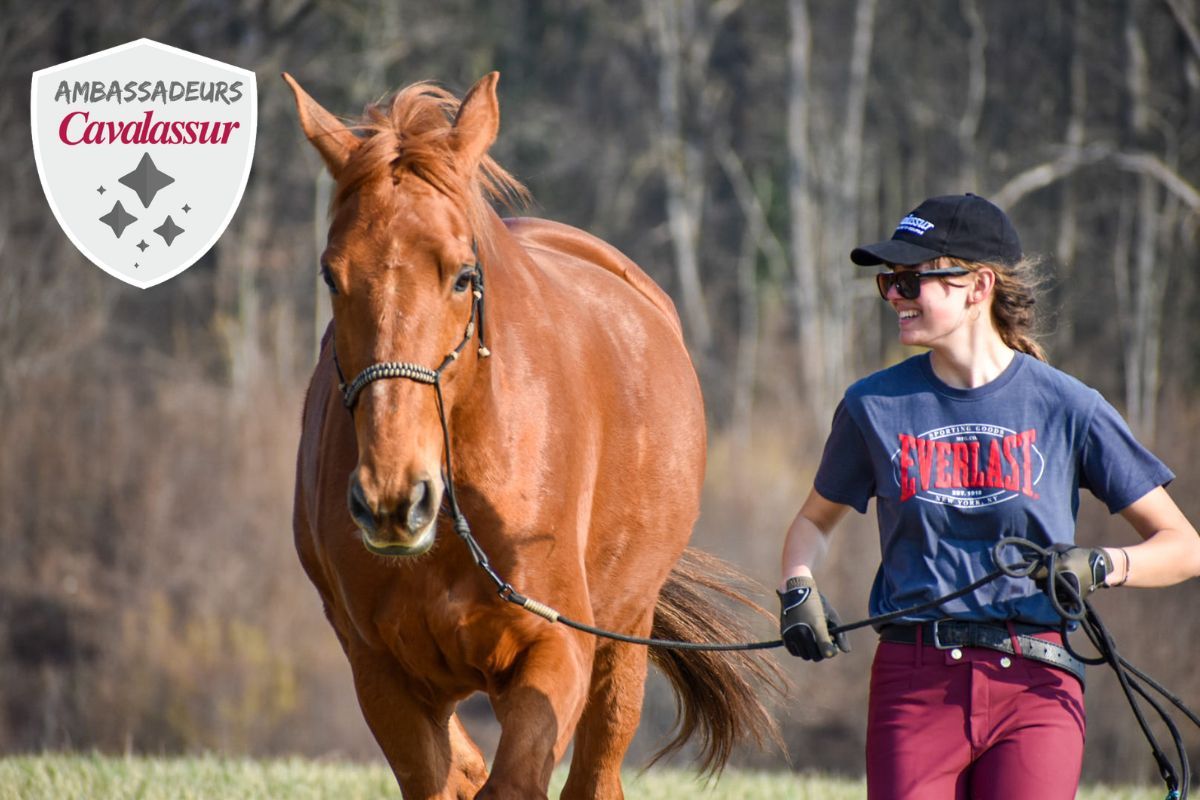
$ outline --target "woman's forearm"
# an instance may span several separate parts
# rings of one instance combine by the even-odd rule
[[[1173,585],[1200,575],[1200,535],[1164,489],[1160,486],[1121,512],[1143,539],[1141,543],[1124,547],[1104,547],[1113,562],[1113,572],[1105,582],[1110,586],[1157,587]]]
[[[799,576],[812,576],[812,569],[820,564],[828,549],[828,538],[830,530],[845,514],[849,507],[826,499],[814,490],[809,495],[788,530],[782,552],[780,591],[789,578]]]

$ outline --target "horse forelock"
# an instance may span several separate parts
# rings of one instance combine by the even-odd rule
[[[431,185],[464,212],[475,237],[485,246],[490,236],[491,226],[486,224],[493,201],[513,210],[529,202],[529,192],[518,180],[486,154],[477,165],[463,165],[453,146],[453,123],[461,101],[451,93],[429,82],[420,82],[404,88],[387,101],[367,107],[362,118],[349,126],[363,140],[339,175],[332,206],[338,207],[367,184],[374,182],[394,183],[402,174],[409,173]]]

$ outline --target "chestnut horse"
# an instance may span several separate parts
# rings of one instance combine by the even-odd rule
[[[486,154],[498,133],[497,72],[482,78],[462,101],[428,83],[411,86],[349,128],[315,102],[289,75],[302,128],[337,183],[322,270],[334,313],[305,400],[294,512],[295,545],[348,659],[362,711],[406,798],[545,797],[552,769],[574,737],[574,753],[563,798],[620,798],[620,763],[639,723],[648,649],[589,636],[505,603],[440,510],[445,499],[460,507],[495,570],[520,591],[573,619],[631,635],[704,639],[730,632],[692,587],[721,583],[704,560],[680,559],[698,514],[706,446],[701,393],[672,302],[638,267],[609,245],[569,226],[531,219],[500,219],[489,202],[525,190]],[[670,749],[699,734],[703,766],[720,769],[737,739],[771,733],[773,724],[754,694],[752,667],[724,654],[655,650],[653,656],[675,689],[683,721]],[[491,772],[454,712],[458,700],[486,691],[502,729]]]

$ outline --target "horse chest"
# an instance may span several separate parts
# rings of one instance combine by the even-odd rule
[[[479,615],[479,602],[473,590],[439,583],[428,580],[396,580],[389,586],[381,586],[373,602],[362,602],[362,594],[349,598],[351,622],[358,636],[370,647],[387,652],[402,671],[437,694],[457,696],[487,688],[495,664],[499,623],[491,620],[488,614]],[[490,596],[482,601],[490,607]]]

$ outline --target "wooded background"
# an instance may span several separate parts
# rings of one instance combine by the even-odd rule
[[[899,218],[927,195],[975,190],[1008,210],[1051,281],[1040,304],[1051,361],[1101,390],[1179,476],[1171,491],[1194,522],[1200,520],[1197,431],[1200,179],[1200,13],[1194,0],[863,0],[845,1],[546,0],[341,3],[325,0],[2,2],[0,6],[0,145],[5,179],[0,198],[0,753],[45,748],[380,757],[354,702],[348,669],[291,548],[290,508],[300,406],[327,303],[315,269],[326,229],[318,160],[300,133],[280,71],[291,71],[326,108],[346,116],[413,80],[433,79],[461,93],[486,71],[499,69],[502,129],[493,154],[532,189],[536,214],[589,229],[627,252],[675,298],[706,395],[711,450],[704,513],[694,540],[773,587],[782,535],[809,487],[834,403],[851,380],[902,358],[891,313],[847,254],[856,243],[886,238]],[[39,185],[30,145],[28,95],[31,72],[144,36],[256,71],[260,117],[255,164],[238,214],[213,251],[178,278],[142,292],[91,266],[59,230]],[[852,654],[818,665],[785,661],[796,687],[781,714],[793,767],[857,773],[861,768],[871,635],[858,633]],[[1125,653],[1195,706],[1200,704],[1198,585],[1104,593],[1097,601]],[[1086,779],[1133,780],[1155,772],[1112,679],[1091,670]],[[819,579],[845,619],[862,617],[878,551],[870,516],[842,524]],[[1081,542],[1132,543],[1134,533],[1086,499],[1078,527]],[[651,684],[634,763],[670,722],[674,707],[661,684]],[[484,701],[468,704],[468,723],[487,745],[495,736]],[[782,754],[748,752],[743,763],[783,766]]]

